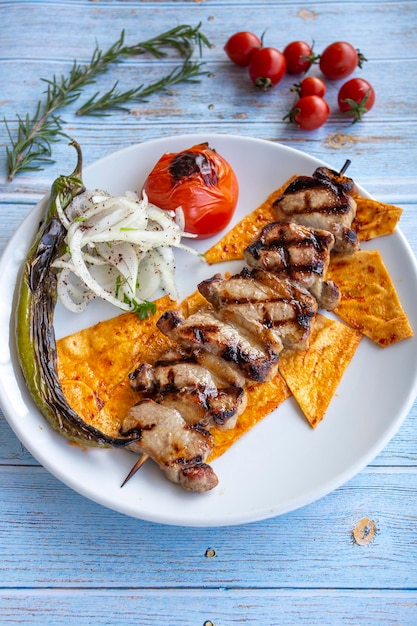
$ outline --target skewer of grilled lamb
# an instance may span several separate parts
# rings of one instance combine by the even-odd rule
[[[289,221],[306,226],[331,232],[335,236],[334,252],[353,253],[358,249],[358,239],[356,233],[352,228],[352,222],[356,214],[356,203],[352,195],[355,189],[353,180],[324,166],[316,169],[312,176],[299,176],[292,181],[281,195],[274,201],[273,206],[278,221]]]
[[[159,466],[164,472],[169,480],[179,484],[186,490],[202,493],[212,489],[218,484],[218,479],[212,467],[205,462],[213,448],[213,436],[199,425],[188,425],[177,409],[158,403],[149,398],[139,402],[128,411],[121,428],[121,434],[128,437],[133,433],[141,438],[127,447],[134,452],[156,460]],[[141,456],[139,463],[143,462]],[[133,473],[131,469],[129,476]]]
[[[266,225],[247,247],[244,252],[244,257],[248,265],[253,268],[259,268],[271,272],[280,278],[284,278],[306,287],[317,300],[319,306],[330,311],[336,307],[340,300],[340,292],[334,281],[326,280],[327,271],[330,260],[330,253],[333,248],[335,240],[333,234],[328,231],[304,226],[290,222],[273,222]]]
[[[166,406],[177,409],[188,424],[199,424],[205,428],[215,426],[223,430],[233,428],[239,415],[245,410],[247,402],[246,394],[242,386],[226,385],[220,380],[205,366],[199,364],[194,356],[175,351],[169,351],[158,361],[153,366],[148,363],[142,363],[130,375],[130,383],[132,388]]]
[[[252,269],[244,268],[240,273],[227,278],[217,274],[211,278],[201,282],[198,286],[199,291],[213,306],[218,318],[260,338],[265,343],[272,339],[277,346],[280,342],[284,347],[305,350],[308,346],[312,325],[318,308],[316,300],[305,287],[286,279],[281,279],[274,274],[260,269]]]

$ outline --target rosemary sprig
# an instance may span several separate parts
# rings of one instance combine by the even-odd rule
[[[17,115],[17,136],[14,138],[6,120],[4,120],[9,137],[11,146],[6,148],[8,172],[8,180],[12,180],[17,172],[40,170],[44,164],[52,162],[52,144],[67,135],[63,130],[63,120],[55,111],[71,104],[80,97],[83,87],[96,82],[96,78],[107,70],[109,66],[125,58],[149,53],[156,58],[166,57],[166,48],[172,48],[188,60],[197,44],[201,54],[203,45],[210,47],[210,43],[200,30],[201,22],[196,27],[180,25],[146,41],[130,46],[125,46],[125,34],[123,30],[118,40],[104,52],[96,45],[90,61],[87,65],[82,65],[75,60],[68,75],[55,76],[51,79],[42,79],[47,85],[45,101],[39,100],[32,118],[28,114],[24,117]]]
[[[198,45],[200,56],[204,47],[211,47],[211,44],[205,35],[200,31],[201,25],[201,21],[195,28],[188,25],[180,25],[164,33],[149,40],[127,48],[127,56],[130,56],[147,52],[158,58],[165,56],[162,48],[169,47],[176,49],[182,57],[190,57],[194,50],[194,46]]]
[[[90,115],[103,116],[110,115],[110,110],[128,110],[124,105],[129,102],[137,102],[144,101],[145,98],[159,91],[164,91],[169,87],[175,84],[183,82],[197,82],[197,77],[205,74],[201,70],[202,64],[193,62],[187,59],[182,66],[177,67],[168,74],[159,80],[146,86],[141,85],[138,87],[123,92],[117,91],[118,83],[117,81],[109,91],[100,96],[100,92],[96,92],[90,99],[77,110],[77,115]]]

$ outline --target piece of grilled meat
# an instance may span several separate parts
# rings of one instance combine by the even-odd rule
[[[358,236],[351,226],[356,213],[356,203],[352,195],[355,188],[352,180],[329,169],[323,167],[316,169],[312,176],[299,176],[290,183],[282,195],[275,200],[273,205],[278,221],[289,221],[306,226],[329,231],[335,236],[334,252],[353,253],[358,249]]]
[[[304,285],[317,300],[319,306],[330,311],[336,307],[340,300],[340,292],[335,282],[326,280],[327,271],[330,260],[330,253],[334,245],[334,236],[328,231],[304,226],[289,222],[274,222],[266,225],[247,247],[244,252],[244,258],[250,267],[260,268],[273,273],[280,278],[286,278],[298,284]]]
[[[276,347],[280,342],[285,348],[304,349],[308,348],[312,325],[317,311],[317,301],[306,288],[287,279],[282,279],[271,273],[260,269],[251,269],[245,268],[238,274],[225,279],[220,273],[200,283],[197,288],[213,306],[217,315],[223,322],[232,324],[258,337],[264,342],[269,342],[272,335]]]
[[[130,409],[125,417],[120,431],[123,436],[139,435],[140,439],[127,447],[134,452],[147,455],[155,461],[163,471],[169,480],[180,485],[186,490],[200,493],[208,491],[217,486],[218,479],[212,467],[205,462],[213,448],[213,436],[199,425],[188,425],[177,410],[156,402],[151,399],[144,399]]]
[[[215,378],[212,372],[204,366],[199,364],[194,356],[174,351],[169,351],[158,361],[153,366],[148,363],[143,363],[129,376],[131,385],[133,389],[167,406],[177,409],[188,424],[201,424],[205,429],[214,425],[223,430],[233,428],[239,415],[245,410],[247,402],[247,397],[243,388],[236,386],[224,386],[221,380]]]
[[[259,339],[255,339],[234,326],[219,319],[210,308],[206,308],[185,318],[177,311],[173,310],[165,312],[158,320],[157,325],[160,331],[188,350],[204,350],[231,363],[235,364],[247,379],[259,382],[268,380],[278,372],[278,356],[282,348],[282,343],[272,346],[263,344]]]
[[[209,370],[215,379],[222,386],[231,386],[244,388],[247,382],[245,377],[236,364],[230,361],[226,361],[220,356],[202,349],[194,349],[192,353],[197,363]]]

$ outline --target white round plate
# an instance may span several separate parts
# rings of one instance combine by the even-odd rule
[[[323,421],[313,431],[291,397],[243,437],[225,454],[212,464],[219,477],[219,486],[211,492],[203,494],[188,493],[165,479],[155,464],[150,461],[121,489],[121,483],[137,457],[126,451],[76,447],[51,429],[34,405],[23,382],[15,354],[13,311],[16,280],[44,208],[45,200],[33,209],[12,238],[0,262],[0,292],[2,296],[0,331],[2,350],[0,366],[0,400],[5,416],[18,437],[34,457],[57,478],[84,496],[109,508],[140,519],[175,525],[209,527],[245,523],[283,514],[314,501],[346,482],[371,462],[397,431],[410,409],[417,392],[417,338],[408,339],[383,350],[364,337],[340,384]],[[87,188],[103,188],[114,194],[121,194],[130,189],[138,189],[157,160],[166,151],[175,152],[205,140],[231,163],[240,181],[240,199],[233,223],[258,206],[268,195],[294,174],[311,174],[321,162],[298,151],[275,143],[249,138],[209,134],[179,136],[136,145],[111,155],[85,169],[84,180]],[[417,330],[417,310],[414,302],[417,291],[417,264],[401,230],[392,235],[369,242],[362,246],[380,250],[413,327]],[[83,315],[70,314],[57,305],[55,326],[58,337],[119,313],[102,303],[93,303]],[[197,282],[220,270],[205,265],[191,255],[178,255],[177,279],[182,297],[195,290]],[[202,251],[208,249],[214,241],[206,240],[195,244]],[[238,269],[242,264],[222,265],[221,269]],[[343,163],[335,163],[330,166],[336,169]]]

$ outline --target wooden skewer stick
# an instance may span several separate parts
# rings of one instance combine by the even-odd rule
[[[136,462],[129,472],[125,479],[124,480],[121,485],[121,488],[131,479],[142,466],[146,461],[149,457],[149,455],[144,453],[141,456]]]
[[[347,159],[344,164],[340,171],[339,172],[339,176],[345,175],[344,174],[350,165],[351,164],[351,160],[349,159]]]

